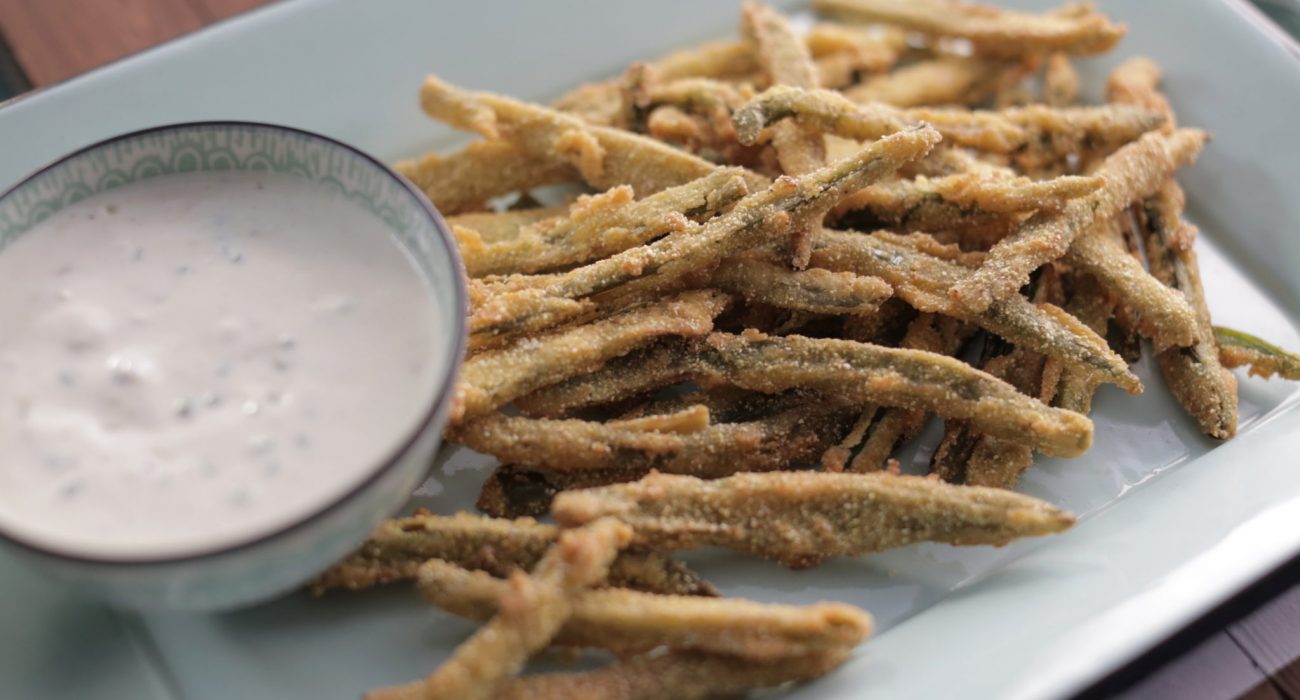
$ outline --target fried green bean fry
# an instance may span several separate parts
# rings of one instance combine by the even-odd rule
[[[895,28],[883,28],[879,31],[870,31],[857,27],[824,22],[815,24],[805,35],[807,46],[817,65],[818,82],[824,88],[842,88],[858,81],[860,77],[883,73],[891,68],[902,56],[908,47],[905,33]]]
[[[1104,15],[1091,10],[1030,14],[953,0],[815,0],[813,9],[839,19],[860,22],[881,22],[936,36],[968,39],[979,54],[1002,56],[1016,56],[1051,51],[1088,55],[1103,53],[1112,49],[1125,34],[1125,27],[1111,23]]]
[[[1079,151],[1086,142],[1091,149],[1126,143],[1160,126],[1164,119],[1162,115],[1139,107],[1124,105],[1093,107],[1052,107],[1034,105],[997,111],[922,108],[902,109],[882,103],[858,104],[833,91],[774,86],[746,103],[733,115],[737,136],[742,143],[755,143],[763,127],[791,118],[807,127],[855,140],[870,140],[922,121],[931,124],[942,134],[946,142],[995,153],[1012,153],[1022,156],[1028,150],[1038,149],[1057,154]]]
[[[882,411],[865,436],[861,449],[849,465],[849,470],[857,473],[877,471],[884,468],[888,459],[900,445],[916,437],[923,428],[930,414],[923,410],[900,408],[889,408]],[[900,343],[900,347],[928,351],[950,356],[956,356],[973,333],[973,326],[954,318],[932,314],[924,314],[911,323]]]
[[[627,545],[633,534],[626,526],[611,519],[600,519],[580,529],[564,532],[538,563],[531,575],[517,571],[511,575],[499,600],[497,614],[459,647],[445,663],[422,681],[372,691],[366,695],[367,700],[401,700],[419,698],[425,700],[483,700],[492,696],[498,687],[518,673],[531,655],[547,645],[571,615],[573,602],[580,592],[604,579],[618,551]]]
[[[1106,98],[1111,103],[1137,105],[1157,113],[1165,115],[1166,128],[1173,129],[1176,125],[1173,111],[1167,99],[1158,89],[1162,76],[1159,66],[1147,57],[1135,57],[1125,61],[1108,75],[1105,88]]]
[[[484,571],[498,577],[505,577],[515,570],[530,571],[559,536],[559,529],[528,518],[506,520],[459,513],[448,517],[422,512],[412,516],[383,521],[359,549],[309,583],[309,590],[317,595],[333,589],[359,590],[398,581],[413,580],[421,564],[434,558],[448,561],[464,568]],[[611,565],[606,585],[665,594],[717,596],[716,590],[696,573],[656,551],[640,547],[622,550]]]
[[[761,431],[742,424],[719,424],[689,434],[676,434],[625,428],[616,424],[572,419],[542,419],[496,414],[472,421],[456,431],[451,437],[474,450],[492,455],[505,462],[523,462],[536,467],[554,470],[594,470],[618,467],[634,468],[639,462],[658,466],[666,471],[677,471],[702,456],[737,443],[754,446],[762,439]]]
[[[623,92],[617,82],[613,81],[582,84],[566,93],[551,103],[551,108],[580,118],[592,125],[610,127],[627,128],[623,118],[625,114]]]
[[[492,700],[574,700],[578,698],[598,698],[602,700],[704,700],[741,695],[752,690],[782,686],[792,682],[807,681],[825,675],[840,665],[848,657],[848,649],[806,657],[787,658],[760,664],[730,656],[693,653],[647,654],[620,660],[608,667],[592,671],[546,673],[516,679],[492,696]]]
[[[445,221],[454,229],[459,228],[473,232],[481,245],[496,243],[516,238],[524,227],[548,219],[564,216],[567,212],[567,207],[539,207],[526,209],[495,212],[479,212],[448,216]]]
[[[1110,219],[1120,214],[1131,202],[1154,193],[1176,169],[1193,161],[1208,138],[1204,131],[1181,129],[1169,134],[1149,133],[1106,158],[1093,174],[1101,177],[1107,182],[1103,188],[1087,196],[1073,200],[1060,212],[1041,212],[1029,220],[1019,231],[994,245],[981,268],[951,289],[950,295],[969,310],[977,312],[988,308],[993,301],[1013,295],[1028,281],[1030,273],[1042,265],[1065,254],[1073,241],[1096,221]]]
[[[759,474],[740,474],[711,482],[684,476],[653,474],[638,482],[562,493],[556,497],[551,513],[562,524],[575,525],[611,516],[630,524],[640,541],[669,549],[720,546],[779,561],[792,567],[809,567],[834,556],[853,556],[930,540],[961,545],[987,544],[1002,545],[1022,537],[1051,534],[1069,528],[1075,517],[1042,501],[1003,490],[953,486],[936,480],[884,473],[844,474],[817,472],[772,472]]]
[[[1157,349],[1188,346],[1194,343],[1197,336],[1197,324],[1194,310],[1182,295],[1148,273],[1139,260],[1133,257],[1122,241],[1107,230],[1114,223],[1104,220],[1091,229],[1084,232],[1075,240],[1066,259],[1073,266],[1092,275],[1115,294],[1133,312],[1136,328],[1142,335],[1151,338]]]
[[[714,426],[738,438],[729,441],[702,435],[696,447],[665,455],[634,455],[597,470],[550,469],[512,464],[497,467],[485,482],[477,502],[478,509],[499,517],[546,514],[556,493],[639,480],[653,469],[714,479],[741,471],[769,471],[812,463],[839,438],[848,426],[850,417],[844,409],[808,397],[773,397],[770,402],[743,401],[739,412],[722,410],[719,417],[737,421]]]
[[[1193,246],[1195,231],[1180,219],[1186,196],[1176,182],[1169,178],[1142,206],[1146,251],[1152,276],[1183,298],[1192,315],[1191,342],[1174,342],[1173,338],[1153,338],[1159,352],[1157,360],[1167,384],[1176,398],[1205,434],[1220,440],[1231,438],[1236,433],[1238,414],[1237,382],[1234,375],[1220,364],[1220,354],[1203,291],[1197,259]],[[1107,98],[1115,102],[1137,104],[1166,113],[1171,130],[1176,120],[1168,102],[1158,89],[1161,74],[1158,66],[1148,59],[1136,58],[1121,64],[1107,80]],[[1138,326],[1140,332],[1146,319],[1140,302],[1123,294],[1122,299],[1140,315]],[[1177,340],[1186,341],[1187,328],[1184,324]]]
[[[1063,52],[1054,52],[1049,56],[1044,69],[1043,82],[1043,100],[1047,105],[1055,107],[1063,107],[1073,104],[1078,98],[1080,86],[1080,78],[1068,55]]]
[[[606,319],[517,343],[505,348],[483,352],[468,359],[461,367],[451,419],[452,424],[484,414],[544,386],[597,369],[606,361],[625,354],[662,336],[675,335],[684,336],[703,335],[711,330],[713,318],[722,311],[728,300],[724,295],[706,290],[685,293],[652,305],[628,310]]]
[[[931,472],[947,482],[1006,489],[1014,488],[1021,474],[1033,464],[1033,451],[1026,445],[979,433],[964,421],[950,421],[945,424],[945,434],[931,459]],[[1051,403],[1059,378],[1046,357],[1027,348],[1010,346],[998,339],[989,337],[985,341],[981,369],[1007,382],[1023,393]],[[1035,282],[1034,301],[1041,303],[1064,303],[1062,290],[1053,268],[1047,267]]]
[[[858,222],[865,217],[868,229],[883,225],[901,230],[933,233],[954,232],[964,242],[977,244],[985,240],[996,241],[1017,230],[1026,214],[1039,210],[1058,211],[1071,200],[1089,194],[1102,186],[1102,180],[1094,177],[1064,176],[1038,181],[1015,177],[991,177],[976,172],[929,178],[921,175],[913,179],[893,179],[862,189],[846,198],[832,210],[830,217],[841,224]]]
[[[1072,288],[1066,311],[1096,333],[1104,334],[1116,306],[1115,299],[1104,290],[1095,277],[1081,271],[1075,271],[1072,277]],[[1077,367],[1067,367],[1063,369],[1053,402],[1056,406],[1084,414],[1090,413],[1092,399],[1098,385],[1095,374]]]
[[[1300,356],[1289,352],[1257,337],[1225,327],[1214,327],[1213,331],[1219,348],[1220,360],[1223,366],[1229,368],[1248,366],[1250,375],[1269,378],[1275,375],[1287,380],[1300,381]]]
[[[1154,196],[1146,200],[1143,206],[1146,235],[1145,245],[1152,275],[1183,295],[1195,313],[1196,326],[1195,344],[1185,348],[1172,347],[1159,352],[1157,359],[1166,382],[1181,405],[1197,422],[1203,433],[1223,441],[1234,436],[1237,428],[1238,406],[1236,377],[1220,364],[1218,348],[1203,290],[1196,256],[1192,246],[1196,231],[1181,221],[1184,198],[1181,188],[1171,180]]]
[[[971,271],[960,265],[897,243],[899,238],[886,233],[865,234],[829,231],[820,238],[812,259],[814,266],[832,270],[846,270],[882,278],[894,288],[895,294],[919,310],[948,315],[973,323],[1011,342],[1057,358],[1071,366],[1083,367],[1133,393],[1141,391],[1141,384],[1122,359],[1113,352],[1102,338],[1068,314],[1051,305],[1034,305],[1019,294],[997,301],[982,313],[970,314],[946,294],[948,289],[970,276]]]
[[[944,56],[937,58],[914,62],[887,73],[871,77],[859,84],[845,89],[842,93],[854,102],[870,103],[877,102],[902,107],[916,107],[924,105],[960,105],[973,106],[984,102],[994,95],[1002,84],[1010,78],[1014,79],[1027,72],[1020,64],[980,57]]]
[[[421,189],[444,216],[482,209],[490,199],[515,192],[545,185],[578,181],[579,175],[569,164],[551,155],[535,155],[527,153],[509,143],[491,141],[472,143],[460,151],[449,155],[429,154],[419,159],[396,164],[395,169]]]
[[[835,445],[825,451],[819,461],[822,468],[829,472],[843,472],[853,451],[862,443],[875,420],[878,414],[882,411],[881,407],[868,404],[862,408],[860,413],[849,432]]]
[[[695,77],[718,78],[734,78],[748,76],[760,70],[752,45],[739,41],[714,41],[676,51],[652,62],[653,69],[667,80]]]
[[[421,103],[426,113],[455,127],[477,132],[492,141],[506,141],[530,157],[571,164],[587,183],[600,190],[627,184],[643,196],[706,176],[716,168],[712,163],[652,139],[622,130],[592,125],[573,115],[489,93],[465,91],[450,85],[431,75],[422,86]],[[751,176],[753,186],[762,186],[762,178]]]
[[[514,404],[526,415],[534,417],[562,417],[577,409],[610,403],[630,396],[634,397],[684,380],[690,373],[688,355],[695,351],[688,344],[672,339],[667,339],[608,362],[598,370],[544,387],[535,392],[519,398]]]
[[[635,202],[631,187],[621,186],[602,194],[578,199],[566,217],[550,219],[522,227],[517,236],[474,251],[464,251],[463,260],[472,277],[499,274],[538,272],[591,261],[640,245],[671,232],[692,231],[699,226],[691,220],[709,217],[730,206],[748,193],[741,168],[720,168],[690,183],[667,189]]]
[[[708,337],[705,350],[694,358],[699,367],[696,376],[708,382],[726,383],[753,391],[778,392],[793,388],[813,389],[848,403],[868,403],[926,410],[946,417],[968,419],[988,433],[1029,444],[1053,456],[1078,456],[1091,444],[1092,426],[1086,417],[1052,408],[1016,392],[1014,388],[955,359],[934,353],[834,339],[816,339],[797,336],[771,337],[756,333],[734,335],[715,333]]]
[[[763,604],[746,600],[664,595],[617,589],[594,589],[578,593],[573,602],[573,614],[552,641],[553,645],[604,648],[622,655],[645,652],[663,646],[676,650],[726,654],[763,662],[830,651],[855,645],[871,633],[871,617],[849,605],[831,603],[803,606]],[[455,615],[484,622],[497,612],[497,603],[508,584],[483,572],[469,571],[436,558],[420,567],[418,585],[426,601]]]
[[[565,461],[556,469],[512,464],[497,468],[484,484],[477,506],[484,511],[500,517],[539,516],[546,513],[555,494],[561,491],[638,480],[653,469],[669,473],[681,473],[707,478],[717,478],[743,471],[771,471],[811,463],[843,434],[851,417],[844,408],[797,396],[777,397],[770,406],[761,408],[757,416],[740,415],[737,422],[717,424],[692,439],[683,450],[660,454],[626,452],[615,455],[598,468],[580,469],[573,466],[573,461]],[[587,458],[588,466],[599,466],[594,459]],[[529,455],[529,462],[537,462],[536,457]]]
[[[832,272],[820,269],[794,270],[759,258],[737,257],[723,262],[715,273],[713,283],[722,290],[739,295],[750,301],[768,304],[775,307],[827,314],[859,314],[871,312],[892,295],[891,286],[877,278],[860,276],[845,272]]]
[[[654,284],[664,284],[702,271],[711,271],[722,259],[792,233],[818,219],[844,196],[894,172],[901,164],[923,156],[941,138],[934,130],[923,127],[899,132],[869,145],[853,158],[842,160],[799,178],[781,178],[769,187],[741,199],[730,211],[705,223],[698,231],[671,234],[650,244],[631,249],[561,274],[541,280],[541,285],[515,293],[504,293],[500,300],[506,304],[519,302],[515,313],[502,313],[501,325],[513,327],[543,306],[533,290],[542,288],[547,296],[572,299],[589,296],[654,275]],[[531,280],[515,281],[528,287]],[[490,333],[494,330],[489,326],[479,330]]]
[[[756,0],[746,0],[742,10],[744,32],[756,45],[760,64],[772,85],[784,85],[810,89],[819,87],[818,71],[804,42],[793,30],[784,16]],[[827,163],[826,144],[823,135],[794,123],[780,123],[772,128],[772,143],[783,173],[787,175],[802,175],[816,170]],[[812,238],[821,226],[821,221],[809,221],[807,227],[792,231],[791,260],[793,268],[801,270],[807,266]]]
[[[794,33],[785,17],[774,10],[753,0],[747,0],[743,7],[742,15],[744,32],[756,45],[760,65],[773,85],[785,85],[797,88],[815,88],[819,87],[816,67],[804,42]],[[821,167],[825,162],[825,145],[820,135],[806,130],[794,124],[779,125],[774,129],[772,138],[783,172],[789,175],[801,175]]]

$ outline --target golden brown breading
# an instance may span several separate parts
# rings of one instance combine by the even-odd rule
[[[720,546],[779,561],[793,567],[812,566],[830,557],[859,555],[923,541],[938,541],[956,544],[1004,544],[1019,538],[1057,533],[1071,526],[1075,517],[1041,501],[1005,490],[955,486],[934,479],[879,473],[772,472],[737,475],[713,481],[655,473],[637,482],[561,493],[556,497],[551,514],[564,525],[575,525],[612,516],[632,526],[639,541],[670,549],[688,549],[705,545]]]

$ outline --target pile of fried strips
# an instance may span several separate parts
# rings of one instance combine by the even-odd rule
[[[749,1],[742,8],[741,39],[701,45],[633,66],[618,78],[577,88],[546,107],[426,79],[420,101],[429,116],[483,137],[464,149],[399,165],[449,219],[470,278],[469,353],[460,374],[448,439],[499,459],[476,504],[488,515],[422,513],[385,523],[362,548],[314,582],[317,591],[413,579],[429,603],[484,625],[428,678],[371,692],[374,699],[582,698],[673,699],[731,696],[817,677],[837,667],[872,630],[869,614],[838,602],[795,607],[721,598],[709,582],[664,553],[704,546],[724,547],[798,567],[924,541],[993,545],[1066,530],[1075,517],[1047,503],[1011,491],[1035,455],[1081,456],[1093,442],[1090,403],[1103,382],[1136,394],[1144,388],[1130,369],[1147,342],[1171,391],[1206,436],[1228,440],[1238,424],[1235,367],[1297,380],[1300,360],[1258,338],[1211,326],[1176,171],[1195,161],[1208,134],[1177,125],[1153,61],[1130,58],[1108,75],[1104,105],[1082,106],[1072,57],[1107,52],[1125,30],[1086,5],[1030,15],[947,0],[814,0],[819,20],[799,33],[781,13]],[[518,675],[527,661],[546,648],[603,648],[616,660],[600,670]],[[927,476],[903,476],[892,456],[935,415],[945,424]],[[586,191],[552,207],[536,199],[559,184]]]

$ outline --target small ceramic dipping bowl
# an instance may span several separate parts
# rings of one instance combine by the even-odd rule
[[[466,291],[456,246],[446,224],[421,192],[376,159],[331,138],[288,127],[246,122],[201,122],[163,126],[117,136],[59,159],[0,195],[0,272],[0,295],[10,296],[0,307],[0,416],[11,426],[0,434],[0,543],[30,565],[110,603],[128,608],[211,610],[243,606],[293,590],[359,545],[380,521],[398,510],[425,476],[441,438],[465,344]],[[205,346],[192,339],[203,333],[238,347],[224,403],[192,387]],[[298,414],[247,398],[295,372],[312,373],[306,381],[298,374]],[[131,237],[137,224],[150,229],[154,248],[112,248],[94,236]],[[264,343],[263,319],[306,329],[311,313],[319,316],[302,336]],[[165,252],[183,249],[172,229],[199,263],[158,268]],[[148,205],[156,190],[162,213],[125,208],[109,227],[115,200]],[[342,279],[361,301],[310,296]],[[237,223],[245,233],[203,238],[202,225]],[[204,199],[209,189],[187,185],[208,176],[229,212]],[[206,296],[180,297],[192,284],[227,279]],[[64,267],[95,282],[59,289]],[[177,292],[176,301],[149,290],[155,277]],[[153,346],[128,334],[153,322]],[[81,238],[60,239],[74,213]],[[330,461],[343,475],[321,486]],[[256,231],[256,215],[270,215],[273,226]],[[111,305],[120,296],[136,305],[124,310]],[[181,301],[194,324],[176,318]],[[215,383],[225,366],[201,379]],[[202,430],[214,420],[226,432]],[[300,298],[276,298],[286,288]],[[266,400],[289,404],[279,393]]]

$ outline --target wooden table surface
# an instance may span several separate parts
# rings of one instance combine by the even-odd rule
[[[1116,697],[1125,700],[1300,700],[1300,586],[1281,586],[1282,593],[1271,598],[1280,586],[1274,585],[1272,591],[1245,595],[1232,607],[1239,612],[1208,620],[1208,629],[1196,633],[1194,639],[1176,639],[1088,694],[1097,697]],[[0,0],[0,39],[8,48],[0,47],[0,87],[7,83],[11,92],[58,82],[113,60],[264,4],[269,0]],[[1295,571],[1284,584],[1300,581],[1300,566]],[[1237,620],[1243,609],[1250,613]],[[1172,656],[1172,661],[1152,660]]]

